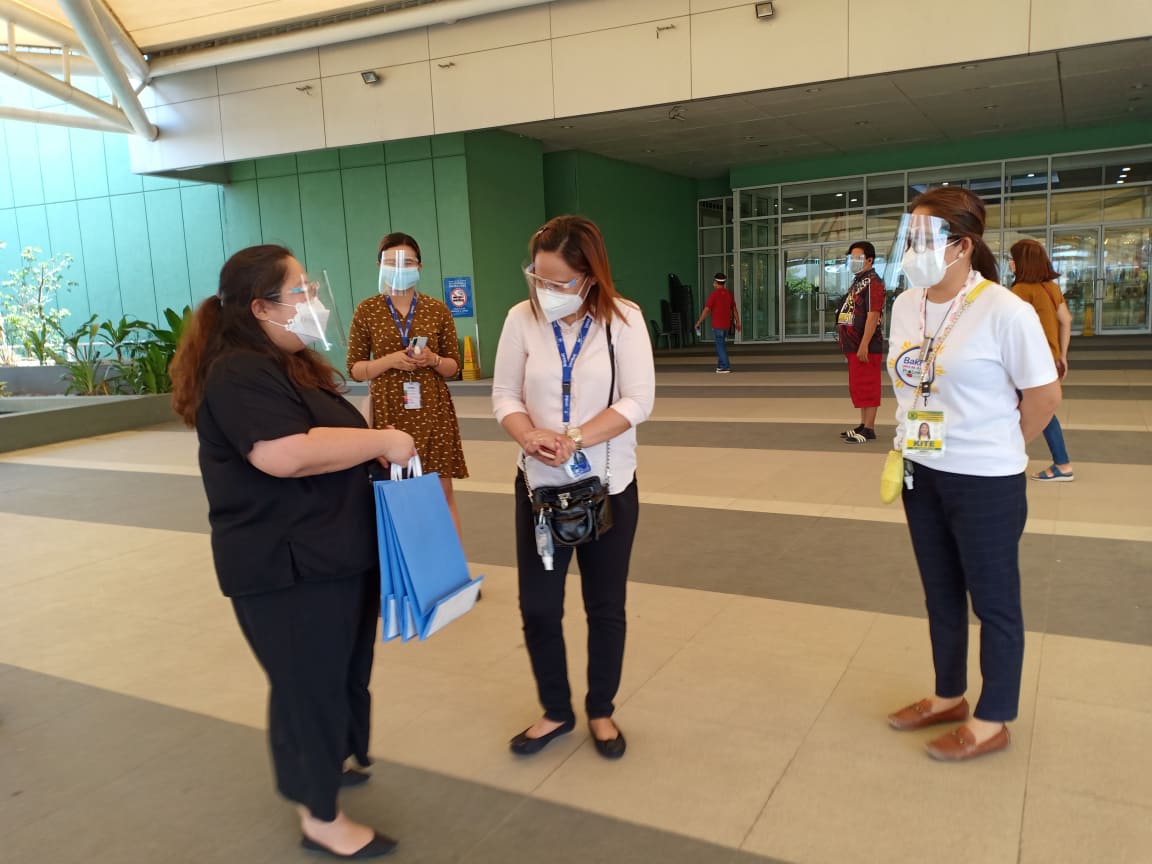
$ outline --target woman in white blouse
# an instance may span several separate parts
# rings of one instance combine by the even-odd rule
[[[575,548],[588,622],[588,687],[585,706],[597,752],[609,759],[622,757],[626,741],[611,717],[622,670],[626,625],[625,604],[628,569],[638,518],[635,427],[650,415],[655,397],[654,363],[642,310],[615,292],[602,236],[594,222],[573,215],[551,219],[531,238],[531,263],[525,270],[531,297],[510,309],[498,345],[493,384],[493,411],[506,432],[521,447],[520,468],[515,481],[515,511],[520,604],[526,642],[544,716],[510,741],[512,752],[530,756],[575,727],[562,624],[566,572]],[[555,543],[550,556],[540,554],[529,488],[566,486],[582,476],[598,476],[608,487],[613,526],[596,539],[575,547]]]

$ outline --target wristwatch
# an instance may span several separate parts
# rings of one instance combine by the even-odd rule
[[[577,450],[582,449],[583,441],[581,427],[575,426],[573,427],[569,427],[565,434],[575,443]]]

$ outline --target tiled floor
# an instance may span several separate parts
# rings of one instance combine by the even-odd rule
[[[662,359],[655,419],[641,430],[640,483],[644,505],[633,563],[628,651],[617,717],[630,742],[619,764],[598,759],[583,728],[528,761],[511,757],[505,742],[538,714],[519,627],[509,520],[513,451],[491,420],[482,387],[466,386],[457,394],[472,477],[459,485],[469,561],[486,579],[483,603],[428,643],[379,647],[374,680],[374,781],[346,798],[349,811],[400,837],[397,861],[456,862],[920,862],[927,854],[975,862],[1152,862],[1152,855],[1152,653],[1152,461],[1138,441],[1152,429],[1149,350],[1096,351],[1062,407],[1078,480],[1053,487],[1030,484],[1030,521],[1021,552],[1028,637],[1021,711],[1009,752],[964,765],[937,765],[920,749],[931,733],[893,733],[883,715],[929,690],[931,673],[920,589],[900,510],[879,505],[875,484],[885,446],[847,448],[835,434],[854,420],[834,361],[800,353],[735,358],[736,374],[717,381],[706,355]],[[194,436],[175,425],[9,454],[0,459],[0,858],[4,864],[297,861],[293,815],[272,791],[263,738],[265,686],[212,576]],[[576,574],[569,579],[570,669],[585,666]]]

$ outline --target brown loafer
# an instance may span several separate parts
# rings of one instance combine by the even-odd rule
[[[953,707],[933,713],[931,699],[926,698],[910,705],[888,716],[888,723],[892,728],[903,731],[918,729],[943,723],[961,722],[967,719],[969,715],[969,705],[965,698]]]
[[[930,742],[926,747],[929,756],[940,761],[962,761],[1005,749],[1009,746],[1010,736],[1007,726],[1003,726],[1000,731],[983,743],[977,744],[974,737],[967,726],[962,725],[953,731]]]

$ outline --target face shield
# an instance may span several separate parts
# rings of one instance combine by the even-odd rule
[[[302,273],[299,284],[282,292],[285,300],[280,303],[295,308],[296,314],[285,324],[285,329],[299,336],[306,345],[320,341],[327,352],[332,349],[332,343],[327,337],[329,318],[335,318],[335,337],[339,345],[346,345],[343,326],[334,297],[327,271],[322,270],[318,279]]]
[[[582,306],[587,295],[588,277],[582,276],[565,282],[546,279],[535,274],[533,266],[529,264],[523,271],[532,301],[548,321],[552,322],[577,313]]]
[[[381,254],[378,284],[378,291],[382,294],[390,293],[395,294],[403,293],[414,287],[419,281],[420,277],[419,262],[408,256],[405,250],[397,248],[385,249]]]
[[[950,226],[943,218],[922,214],[905,214],[902,218],[896,234],[883,278],[890,285],[896,285],[899,275],[903,275],[909,287],[926,289],[940,283],[948,269],[956,261],[946,262],[945,257],[947,248],[956,241],[950,235]]]

